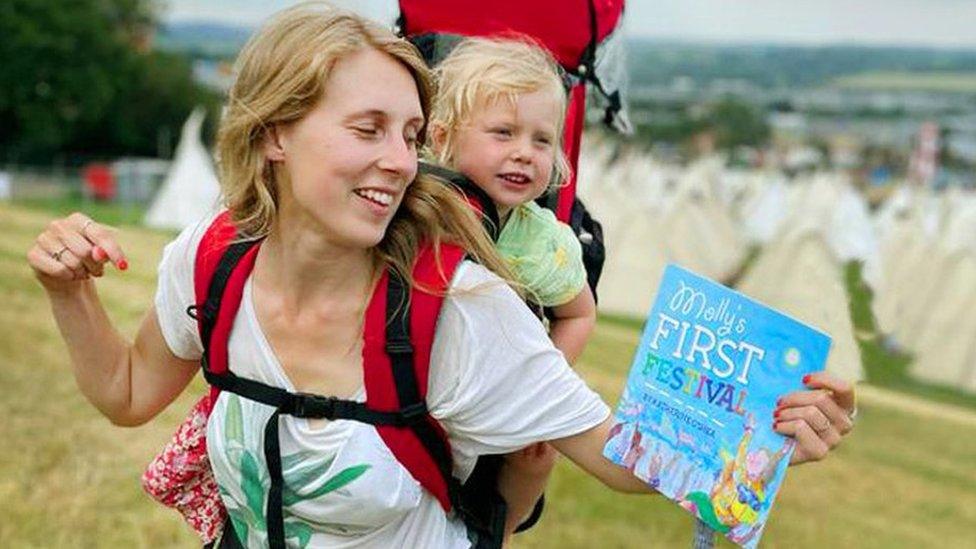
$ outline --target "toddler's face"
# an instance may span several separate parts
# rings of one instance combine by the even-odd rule
[[[550,93],[538,91],[516,96],[514,103],[504,99],[478,104],[466,123],[458,130],[455,153],[456,168],[472,180],[492,198],[502,216],[507,215],[515,206],[535,199],[543,193],[550,181],[556,152],[558,121],[561,115],[559,101]]]

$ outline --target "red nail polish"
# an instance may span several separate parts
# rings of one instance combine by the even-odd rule
[[[781,412],[781,410],[780,409],[776,409],[774,412],[774,418],[778,418],[780,416]]]
[[[777,429],[778,423],[777,421],[774,421],[772,425],[773,430],[775,431]]]
[[[803,377],[802,381],[804,384],[808,384],[811,378],[811,375],[808,374]]]
[[[123,259],[117,263],[118,270],[124,271],[127,270],[128,266],[127,260]]]
[[[783,403],[783,398],[778,398],[776,402],[777,407],[781,407]]]

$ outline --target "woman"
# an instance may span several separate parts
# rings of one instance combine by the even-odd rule
[[[383,271],[410,273],[420,242],[460,244],[481,264],[463,261],[453,276],[437,323],[430,360],[426,407],[448,434],[456,477],[466,478],[479,455],[507,453],[546,440],[588,472],[618,491],[650,491],[629,473],[600,456],[611,423],[606,405],[573,373],[519,297],[497,274],[506,272],[474,217],[450,190],[416,175],[418,143],[423,141],[430,86],[424,65],[414,50],[388,32],[354,16],[318,6],[303,5],[282,12],[253,37],[239,57],[239,71],[219,133],[220,177],[226,204],[242,239],[262,239],[228,343],[230,368],[235,374],[277,387],[363,401],[362,334],[365,308]],[[163,253],[155,301],[132,344],[117,333],[99,301],[93,279],[102,276],[107,261],[125,271],[126,257],[110,230],[81,214],[51,222],[27,257],[50,299],[54,315],[68,347],[79,388],[104,415],[118,425],[140,425],[155,416],[182,391],[198,369],[203,348],[187,306],[194,304],[194,254],[208,222],[184,231]],[[279,437],[288,491],[284,520],[286,538],[301,546],[354,547],[470,547],[468,528],[410,476],[370,425],[344,420],[328,422],[281,416]],[[208,422],[208,453],[238,538],[247,545],[267,545],[269,526],[261,509],[270,482],[262,448],[264,429],[274,409],[223,391]],[[850,429],[851,390],[825,375],[813,381],[828,391],[810,391],[787,396],[779,431],[798,440],[794,463],[822,458]],[[342,490],[311,496],[324,483],[347,471]]]

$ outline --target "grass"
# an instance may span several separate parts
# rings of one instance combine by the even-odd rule
[[[976,396],[948,387],[928,383],[911,378],[908,373],[908,368],[911,362],[911,356],[886,346],[884,336],[879,334],[870,308],[872,297],[870,288],[865,284],[861,276],[862,264],[852,261],[845,268],[845,282],[850,298],[850,312],[862,358],[862,362],[867,380],[874,385],[930,400],[976,410]]]
[[[17,205],[30,209],[49,213],[54,216],[65,216],[76,211],[82,212],[104,224],[113,225],[136,225],[140,224],[146,212],[146,207],[138,204],[124,204],[91,200],[84,200],[77,196],[65,196],[53,198],[37,198],[18,200]]]
[[[0,297],[6,306],[0,309],[0,416],[0,517],[0,547],[195,547],[199,544],[175,513],[154,503],[140,491],[138,479],[145,464],[169,436],[203,386],[200,380],[156,420],[138,429],[116,428],[100,417],[75,388],[64,349],[43,294],[26,265],[23,255],[50,215],[0,203]],[[858,547],[972,547],[972,526],[976,521],[976,428],[938,419],[925,419],[894,409],[864,403],[855,434],[825,462],[791,469],[762,543],[769,548]],[[661,498],[614,494],[563,460],[558,466],[549,490],[546,515],[535,529],[516,538],[516,548],[639,547],[688,547],[692,528],[690,517]],[[114,272],[100,282],[100,293],[121,332],[132,335],[152,297],[158,256],[169,236],[126,226],[119,234],[132,265],[124,275]],[[604,318],[578,367],[583,377],[612,404],[616,402],[638,338],[639,326],[633,320]]]

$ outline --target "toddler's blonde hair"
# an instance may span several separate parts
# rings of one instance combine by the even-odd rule
[[[429,127],[442,130],[443,139],[435,153],[437,160],[444,165],[453,168],[457,165],[456,148],[458,131],[469,122],[473,112],[480,106],[501,100],[514,101],[519,95],[541,91],[551,93],[557,102],[559,115],[556,125],[557,129],[554,144],[553,182],[562,183],[570,174],[570,166],[562,147],[563,130],[567,99],[557,63],[549,53],[527,37],[513,36],[502,38],[468,38],[459,43],[434,71],[439,86],[433,102]]]

